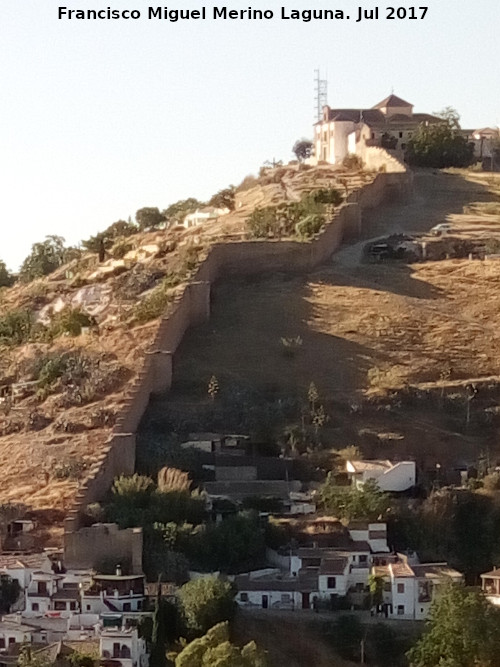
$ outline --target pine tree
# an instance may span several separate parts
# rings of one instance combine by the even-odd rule
[[[167,667],[166,652],[166,633],[164,607],[161,592],[161,579],[158,582],[158,591],[156,605],[153,617],[152,642],[150,658],[149,663],[150,667]]]

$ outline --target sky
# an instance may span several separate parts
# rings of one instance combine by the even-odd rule
[[[261,0],[253,6],[234,0],[227,9],[269,9],[275,12],[274,20],[194,20],[173,22],[147,19],[148,0],[21,0],[0,0],[0,258],[15,271],[34,243],[56,233],[72,245],[145,206],[167,207],[170,203],[191,196],[204,200],[228,184],[236,184],[270,159],[292,159],[291,147],[299,137],[311,137],[314,118],[314,70],[318,68],[328,81],[328,103],[334,107],[371,107],[393,92],[415,105],[415,111],[432,113],[451,105],[459,111],[463,127],[473,128],[500,125],[500,39],[500,4],[494,0],[424,0],[429,8],[424,20],[385,20],[387,4],[379,4],[380,19],[356,22],[359,4],[354,0],[335,0],[318,2]],[[140,20],[58,20],[59,6],[75,9],[138,9]],[[280,9],[339,9],[351,16],[351,20],[319,21],[281,20]],[[169,9],[198,9],[204,5],[210,17],[214,4],[180,0]],[[394,6],[412,7],[400,0]]]

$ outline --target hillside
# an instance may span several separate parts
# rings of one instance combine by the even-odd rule
[[[0,360],[0,471],[2,475],[0,503],[23,503],[42,519],[45,512],[52,523],[62,518],[89,469],[102,450],[129,389],[135,381],[145,354],[154,338],[160,315],[164,316],[175,294],[183,288],[211,243],[239,240],[248,236],[245,220],[255,207],[298,201],[303,194],[322,187],[336,187],[346,196],[376,176],[324,166],[312,169],[292,165],[265,172],[259,179],[246,179],[246,186],[237,193],[235,211],[219,221],[187,230],[179,227],[136,234],[116,241],[102,263],[95,254],[86,253],[47,276],[28,284],[17,284],[1,291],[2,319],[0,323],[0,337],[3,341]]]
[[[305,402],[310,382],[314,381],[329,418],[322,435],[324,446],[337,449],[357,444],[366,457],[415,456],[422,466],[433,469],[437,462],[454,467],[488,452],[491,457],[500,456],[496,435],[499,424],[495,407],[499,399],[500,353],[500,262],[454,259],[407,264],[403,262],[364,263],[362,259],[363,242],[343,249],[332,257],[331,264],[302,277],[279,275],[257,279],[226,282],[215,289],[210,323],[189,332],[180,348],[174,369],[174,384],[167,400],[154,402],[144,425],[144,438],[164,430],[186,433],[190,430],[255,429],[250,407],[255,407],[263,429],[255,436],[273,439],[300,419],[299,405]],[[434,241],[424,233],[437,223],[453,221],[457,237],[485,233],[489,239],[500,237],[500,219],[490,211],[500,202],[498,177],[425,172],[416,174],[416,197],[410,204],[381,207],[366,216],[364,227],[366,238],[390,232],[423,234],[430,244]],[[207,381],[214,374],[220,386],[219,408],[214,410],[206,394]],[[293,356],[284,347],[282,339],[299,337],[301,343]],[[467,386],[472,382],[478,389],[470,404]]]

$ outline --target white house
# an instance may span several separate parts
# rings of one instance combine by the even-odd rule
[[[318,573],[318,589],[320,598],[333,598],[346,596],[350,585],[349,580],[350,567],[349,566],[349,558],[344,555],[339,557],[331,558],[329,557],[322,560]]]
[[[29,585],[32,579],[33,573],[37,571],[45,573],[52,573],[52,564],[46,552],[32,554],[4,554],[0,555],[0,574],[4,574],[10,576],[12,580],[17,580],[20,586],[22,592],[17,602],[12,607],[12,611],[17,611],[25,608],[25,592]]]
[[[119,629],[109,628],[102,631],[100,638],[100,655],[102,659],[110,659],[117,662],[122,667],[147,667],[149,663],[145,640],[139,637],[137,629],[133,628],[127,628]]]
[[[416,485],[416,465],[414,461],[408,461],[392,462],[389,460],[363,460],[359,461],[351,460],[346,461],[346,470],[354,486],[359,489],[363,486],[365,482],[371,479],[376,481],[381,491],[390,492],[404,492]]]
[[[384,588],[383,599],[385,612],[388,617],[412,620],[423,620],[427,617],[432,602],[441,587],[451,582],[458,583],[463,580],[463,575],[452,568],[446,563],[409,564],[407,555],[398,554],[397,560],[384,566],[376,566],[372,569],[374,574],[383,578],[385,583]]]
[[[2,619],[0,622],[0,652],[8,649],[13,644],[31,643],[33,636],[33,628],[28,625],[21,623],[21,619],[19,617],[19,621],[10,619]]]
[[[489,601],[496,606],[500,606],[500,568],[495,568],[495,569],[487,573],[481,575],[481,585],[484,593]]]
[[[392,94],[371,108],[351,108],[333,109],[328,106],[323,107],[323,117],[315,126],[314,140],[315,160],[339,165],[348,154],[358,154],[362,159],[365,146],[377,146],[392,149],[403,153],[407,144],[421,124],[443,122],[440,118],[424,113],[414,113],[412,104]]]
[[[318,568],[309,571],[304,569],[294,576],[287,573],[281,573],[277,570],[271,573],[252,572],[236,576],[234,582],[238,590],[236,601],[241,607],[257,607],[265,609],[312,609],[314,598],[319,597],[318,584]]]
[[[26,603],[25,616],[36,615],[42,615],[52,610],[52,597],[58,590],[60,582],[64,578],[63,575],[57,575],[40,571],[34,572],[30,583],[26,591]]]
[[[115,575],[93,575],[91,584],[82,590],[81,599],[81,606],[82,612],[87,613],[119,612],[142,611],[145,603],[144,575],[122,575],[119,567]]]
[[[189,228],[200,225],[207,222],[213,222],[217,220],[222,216],[227,214],[231,211],[227,208],[203,207],[190,214],[186,215],[183,221],[183,225],[185,228]]]

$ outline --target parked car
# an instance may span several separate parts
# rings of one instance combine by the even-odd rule
[[[449,234],[452,230],[452,225],[445,223],[441,223],[431,228],[430,233],[436,236],[439,236]]]

